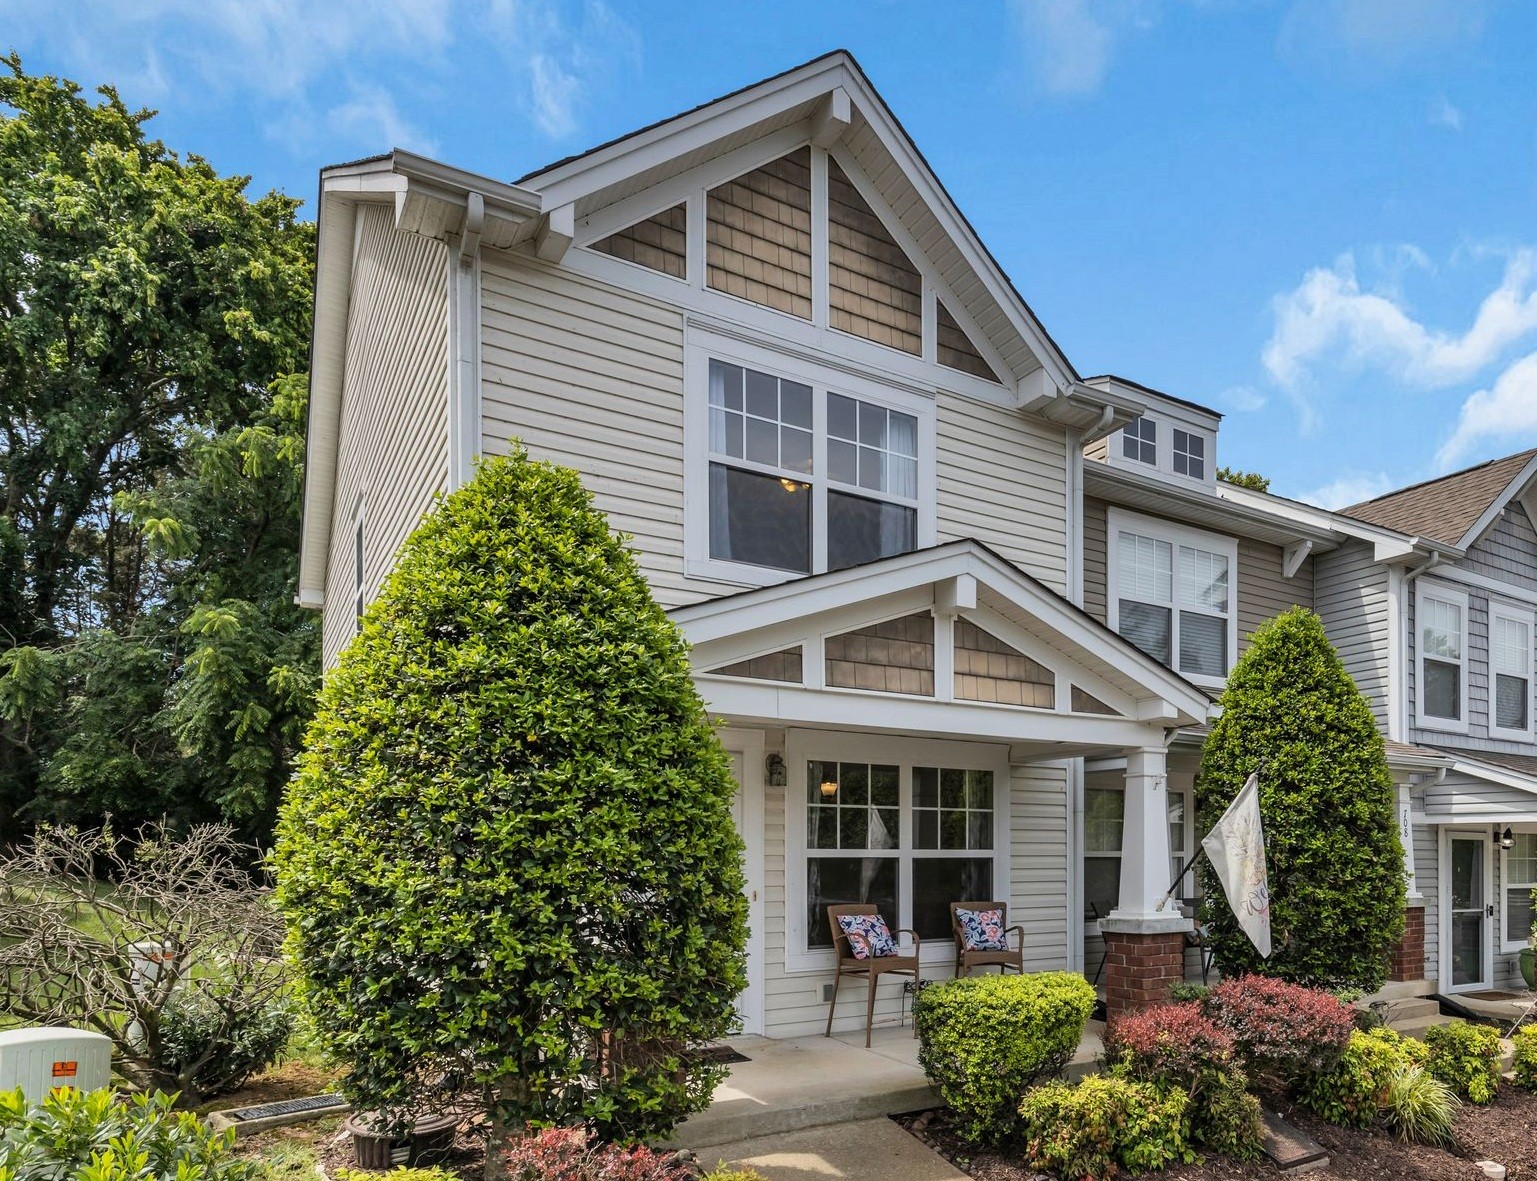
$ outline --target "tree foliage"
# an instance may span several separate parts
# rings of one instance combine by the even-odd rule
[[[1203,831],[1217,822],[1252,772],[1259,771],[1260,806],[1267,844],[1273,953],[1264,961],[1238,926],[1208,862],[1200,865],[1207,917],[1212,921],[1218,957],[1225,974],[1262,973],[1316,986],[1376,989],[1386,978],[1390,950],[1403,933],[1405,896],[1404,857],[1396,822],[1395,794],[1374,716],[1333,649],[1316,614],[1298,606],[1263,625],[1230,674],[1221,701],[1222,713],[1206,740],[1196,786],[1198,811]]]
[[[654,602],[634,559],[570,471],[530,460],[522,452],[486,463],[416,530],[325,685],[279,824],[274,865],[307,1000],[323,1042],[350,1068],[345,1087],[358,1105],[396,1114],[424,1101],[435,1080],[456,1079],[470,1088],[502,1134],[578,1121],[621,1140],[657,1134],[706,1104],[720,1069],[683,1057],[684,1047],[726,1035],[744,978],[745,906],[729,764],[702,711],[679,632]]]
[[[275,192],[251,201],[244,178],[223,178],[199,157],[182,158],[145,133],[150,111],[129,112],[110,87],[93,103],[70,81],[26,75],[14,54],[0,73],[0,598],[0,838],[27,820],[173,816],[234,819],[258,835],[269,822],[293,740],[302,729],[317,663],[312,629],[290,607],[305,403],[301,380],[272,383],[301,366],[309,329],[313,228],[297,220],[298,202]]]
[[[1258,473],[1249,472],[1234,468],[1219,467],[1217,471],[1217,479],[1223,482],[1261,492],[1268,492],[1271,482],[1270,478]]]

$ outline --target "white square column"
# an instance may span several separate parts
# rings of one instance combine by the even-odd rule
[[[1183,915],[1174,899],[1158,909],[1169,888],[1172,876],[1168,826],[1167,753],[1162,746],[1127,749],[1119,904],[1107,918],[1111,928],[1122,932],[1185,931],[1194,927]]]

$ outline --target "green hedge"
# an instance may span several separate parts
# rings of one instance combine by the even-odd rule
[[[914,1018],[920,1041],[920,1063],[955,1115],[962,1136],[976,1143],[996,1143],[1017,1129],[1019,1099],[1032,1084],[1061,1072],[1078,1046],[1095,1001],[1095,991],[1082,976],[1062,971],[1035,974],[977,976],[931,984],[920,992],[914,1004]]]
[[[1425,1042],[1429,1050],[1426,1068],[1429,1074],[1446,1084],[1460,1098],[1479,1105],[1494,1103],[1500,1077],[1501,1044],[1498,1032],[1491,1027],[1459,1021],[1447,1025],[1430,1027],[1425,1033]]]
[[[1395,1075],[1424,1064],[1427,1052],[1424,1044],[1385,1028],[1378,1028],[1367,1032],[1354,1031],[1342,1056],[1332,1067],[1306,1077],[1295,1086],[1294,1093],[1299,1102],[1332,1124],[1364,1128],[1376,1121],[1382,1111]]]
[[[1135,1174],[1197,1159],[1185,1138],[1187,1094],[1178,1087],[1164,1088],[1103,1075],[1088,1077],[1075,1086],[1062,1083],[1050,1083],[1027,1094],[1019,1108],[1026,1145],[1026,1159],[1030,1166],[1047,1170],[1064,1179],[1115,1177],[1119,1168]]]
[[[1512,1037],[1514,1049],[1512,1066],[1515,1084],[1528,1090],[1537,1090],[1537,1026],[1527,1025],[1517,1029]]]

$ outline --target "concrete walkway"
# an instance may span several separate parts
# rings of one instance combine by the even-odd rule
[[[724,1144],[700,1152],[701,1163],[711,1167],[718,1160],[735,1166],[750,1167],[770,1181],[947,1181],[967,1176],[889,1118],[879,1117]]]

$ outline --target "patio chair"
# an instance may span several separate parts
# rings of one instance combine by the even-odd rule
[[[893,932],[894,938],[904,933],[912,936],[913,950],[911,954],[900,954],[858,957],[850,940],[861,940],[861,935],[846,935],[838,919],[843,916],[879,916],[879,908],[870,904],[844,904],[827,906],[828,925],[833,938],[837,962],[836,976],[828,1013],[825,1036],[830,1037],[835,1009],[842,980],[846,976],[864,976],[868,982],[866,1018],[866,1048],[870,1048],[876,988],[880,976],[892,974],[911,975],[915,989],[919,983],[919,962],[920,942],[916,932],[909,929],[899,929]]]
[[[1023,945],[1024,929],[1021,925],[1007,926],[1007,903],[1000,901],[951,902],[950,907],[951,922],[956,951],[956,963],[955,974],[957,978],[969,975],[974,968],[994,965],[998,966],[1001,975],[1011,968],[1023,975]],[[1005,945],[1001,948],[981,948],[968,946],[961,916],[962,911],[975,913],[997,911],[1000,916],[999,929]],[[1016,946],[1008,947],[1008,935],[1017,932]]]
[[[1215,948],[1211,938],[1210,924],[1198,924],[1193,930],[1185,934],[1185,943],[1187,948],[1198,950],[1203,985],[1209,985],[1209,976],[1214,963]]]

